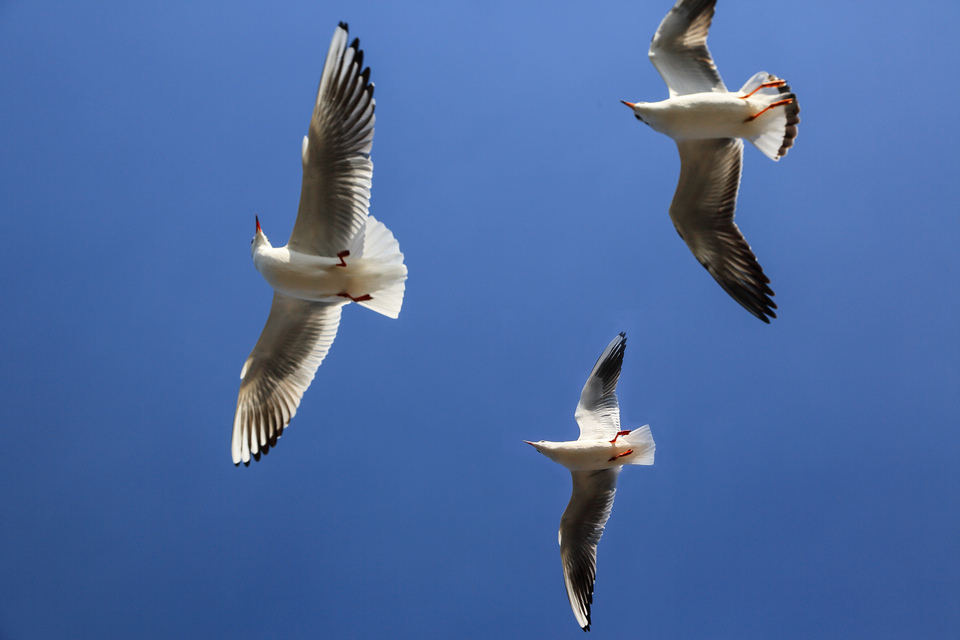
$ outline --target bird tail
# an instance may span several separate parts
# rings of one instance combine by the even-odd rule
[[[754,92],[751,101],[764,101],[768,106],[789,99],[789,104],[771,108],[756,121],[762,126],[756,136],[746,138],[764,154],[775,161],[787,153],[798,133],[799,115],[800,110],[796,96],[791,92],[791,88],[784,81],[769,73],[762,71],[750,78],[740,91],[745,95]],[[778,86],[757,88],[770,83],[778,83]]]
[[[632,431],[627,435],[622,437],[621,441],[630,446],[633,450],[635,455],[629,456],[627,464],[638,465],[654,465],[655,443],[648,424]]]
[[[405,281],[407,277],[407,269],[403,262],[404,257],[399,248],[399,243],[387,227],[372,216],[367,217],[366,227],[363,236],[363,257],[367,259],[376,259],[394,275],[387,285],[371,294],[371,299],[358,302],[360,305],[394,319],[398,317],[402,305],[405,289]]]

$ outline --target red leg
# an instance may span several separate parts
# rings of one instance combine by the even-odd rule
[[[350,255],[350,250],[343,250],[336,255],[340,260],[341,263],[335,266],[347,267],[347,265],[344,258]]]
[[[622,457],[627,456],[633,453],[633,449],[630,449],[611,458],[610,459],[609,461],[613,461],[617,459]]]
[[[365,294],[359,297],[354,297],[345,292],[337,294],[339,297],[343,297],[348,298],[354,302],[368,301],[373,299],[371,295]]]
[[[783,86],[787,83],[784,79],[775,81],[764,83],[760,85],[748,94],[739,98],[745,99],[750,97],[758,91],[763,88],[770,88]]]
[[[770,109],[779,106],[790,105],[794,101],[791,97],[790,99],[781,100],[771,104],[765,108],[760,112],[746,119],[744,122],[749,122],[755,119]]]
[[[609,442],[612,444],[614,444],[618,438],[618,437],[627,435],[631,433],[631,430],[623,430],[625,431],[620,431],[615,435],[614,439]]]

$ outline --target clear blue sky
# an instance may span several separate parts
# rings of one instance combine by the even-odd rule
[[[0,213],[4,238],[0,316],[0,403],[7,454],[0,470],[0,638],[582,638],[565,597],[555,533],[570,490],[570,475],[520,441],[576,438],[573,410],[591,365],[617,331],[629,336],[619,394],[625,427],[650,424],[658,446],[655,466],[626,468],[600,550],[592,635],[610,638],[946,638],[960,628],[960,287],[958,2],[719,2],[709,42],[725,82],[735,88],[761,68],[790,80],[803,110],[797,145],[777,164],[747,147],[737,221],[772,281],[780,316],[768,327],[737,306],[692,257],[666,215],[680,167],[674,143],[637,122],[619,100],[662,100],[667,90],[645,55],[651,36],[672,0],[589,3],[524,2],[82,3],[0,1]],[[410,271],[403,311],[395,322],[352,304],[296,418],[269,456],[245,469],[230,463],[230,436],[240,370],[269,313],[270,289],[252,265],[249,249],[256,214],[270,237],[282,245],[294,222],[300,183],[300,152],[330,35],[342,19],[361,40],[377,91],[372,212],[396,234]]]

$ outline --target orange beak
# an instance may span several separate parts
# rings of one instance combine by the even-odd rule
[[[262,233],[262,231],[259,223],[258,216],[255,216],[256,226],[256,232],[258,233]]]
[[[621,102],[632,109],[635,105],[635,103],[631,103],[626,101],[621,100]]]

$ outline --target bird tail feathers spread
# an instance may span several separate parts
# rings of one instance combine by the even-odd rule
[[[372,299],[358,302],[360,305],[394,319],[398,317],[402,305],[407,275],[407,269],[403,262],[404,257],[399,248],[399,243],[385,225],[377,220],[372,215],[367,218],[366,226],[363,236],[363,245],[362,254],[365,259],[377,259],[386,267],[393,267],[396,274],[395,278],[384,287],[370,295]]]
[[[633,450],[635,454],[627,458],[626,464],[639,465],[654,465],[655,443],[648,425],[632,430],[628,435],[622,437],[621,441],[630,446]]]
[[[798,133],[799,115],[800,110],[796,96],[791,92],[791,88],[782,80],[762,70],[750,78],[740,90],[744,95],[756,91],[750,100],[765,100],[769,105],[786,100],[791,100],[789,104],[773,107],[757,119],[763,126],[758,135],[746,139],[768,157],[776,161],[787,153]],[[781,83],[780,86],[757,88],[766,83]]]

